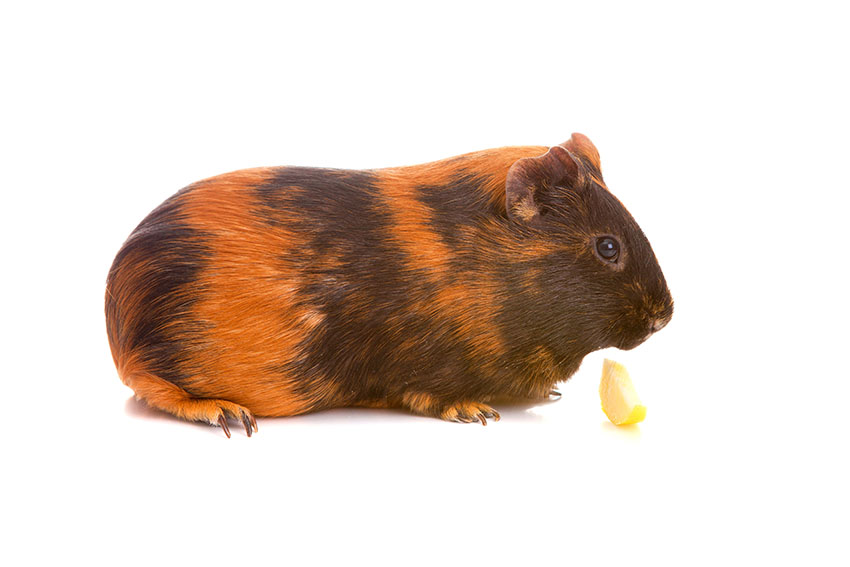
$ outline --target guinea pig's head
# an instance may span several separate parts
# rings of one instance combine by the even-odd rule
[[[602,178],[598,151],[589,139],[580,134],[573,134],[570,140],[552,148],[543,156],[520,159],[511,167],[506,180],[506,208],[524,245],[539,252],[523,256],[536,258],[528,266],[533,274],[537,300],[543,304],[538,311],[549,339],[582,343],[573,347],[590,351],[611,346],[623,349],[636,347],[668,323],[673,314],[673,302],[661,269],[648,240],[630,213],[608,189]]]

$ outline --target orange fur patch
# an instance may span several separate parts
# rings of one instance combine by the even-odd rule
[[[212,254],[197,284],[199,299],[193,307],[193,317],[210,327],[203,334],[203,350],[193,357],[193,376],[185,386],[207,397],[228,399],[247,407],[259,416],[281,416],[302,413],[313,409],[316,401],[297,396],[293,391],[295,378],[284,373],[283,369],[301,355],[299,345],[307,334],[321,322],[323,316],[317,308],[296,307],[300,286],[299,269],[279,267],[288,253],[297,256],[303,243],[299,237],[279,226],[270,227],[255,213],[260,204],[255,202],[250,189],[270,179],[277,169],[265,168],[235,172],[204,181],[185,197],[183,208],[189,224],[208,235]],[[332,397],[335,392],[324,392]]]
[[[434,399],[429,394],[423,393],[418,393],[408,392],[402,395],[402,403],[413,412],[420,415],[430,415],[434,412],[436,403]]]

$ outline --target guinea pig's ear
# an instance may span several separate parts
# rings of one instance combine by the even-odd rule
[[[601,168],[599,152],[593,143],[585,135],[578,133],[573,133],[570,139],[560,145],[567,149],[573,154],[586,162],[601,173]]]
[[[577,183],[580,172],[578,164],[573,156],[561,146],[553,146],[547,153],[539,157],[523,158],[516,161],[509,169],[506,180],[506,208],[508,216],[516,221],[533,224],[539,222],[549,189],[554,185],[573,186]]]

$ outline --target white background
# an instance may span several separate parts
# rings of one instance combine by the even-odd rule
[[[0,16],[3,315],[2,563],[10,566],[76,563],[132,565],[305,564],[725,565],[732,564],[847,565],[848,454],[847,277],[848,35],[840,3],[571,3],[494,3],[156,3],[5,3]],[[587,134],[600,149],[606,181],[639,221],[655,248],[677,304],[669,327],[634,352],[603,351],[587,357],[557,403],[499,408],[503,419],[484,428],[377,410],[340,410],[289,419],[262,419],[252,439],[234,427],[230,441],[217,428],[181,422],[146,408],[119,382],[108,350],[102,310],[105,275],[122,241],[151,209],[190,181],[244,167],[285,164],[361,168],[413,164],[495,146],[562,143],[574,130]],[[649,411],[645,423],[629,428],[612,427],[601,412],[596,390],[605,356],[625,362]]]

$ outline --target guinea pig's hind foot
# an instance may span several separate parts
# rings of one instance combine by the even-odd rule
[[[256,421],[252,413],[247,408],[225,400],[188,397],[184,400],[181,400],[176,410],[166,409],[179,417],[193,421],[203,421],[215,426],[221,427],[227,437],[232,437],[228,424],[228,418],[233,418],[240,422],[244,427],[248,437],[258,430]]]
[[[248,437],[258,430],[256,421],[250,410],[235,403],[220,399],[213,399],[189,397],[180,401],[176,411],[165,409],[180,417],[193,421],[202,421],[221,428],[227,437],[232,437],[228,424],[228,418],[233,418],[240,422],[244,427]]]
[[[253,432],[258,431],[257,423],[252,413],[245,408],[236,404],[222,400],[198,400],[201,401],[208,401],[212,402],[218,406],[218,417],[215,422],[221,427],[228,438],[232,437],[227,422],[228,416],[234,417],[242,423],[245,429],[247,436],[251,437]]]
[[[256,421],[251,411],[242,406],[226,400],[198,397],[193,395],[176,385],[147,372],[136,371],[125,378],[125,383],[135,391],[137,398],[142,399],[150,406],[172,414],[180,418],[192,421],[203,421],[222,428],[227,437],[231,437],[228,425],[228,417],[232,417],[242,422],[248,437],[258,430]]]
[[[496,421],[500,421],[500,415],[496,410],[486,404],[475,402],[458,402],[442,409],[440,416],[444,420],[464,423],[479,422],[486,427],[487,423],[486,418],[490,418]]]

